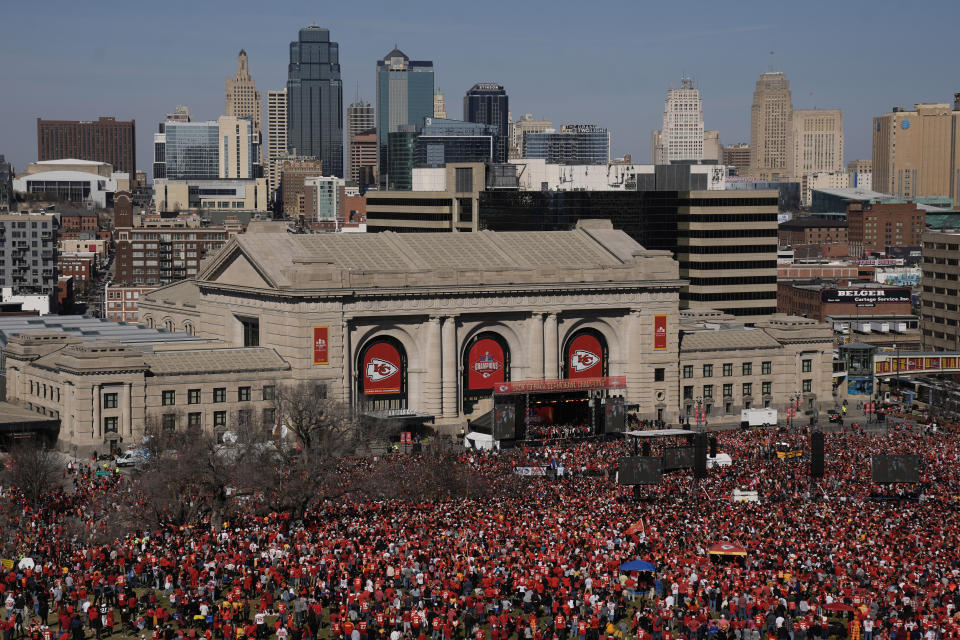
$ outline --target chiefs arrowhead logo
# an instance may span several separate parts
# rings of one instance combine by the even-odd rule
[[[500,384],[502,385],[498,385],[497,389],[499,392],[503,392],[507,391],[509,387],[505,384]]]
[[[365,373],[367,378],[373,382],[378,382],[386,379],[396,374],[400,370],[397,366],[390,362],[379,358],[374,358],[367,364]]]
[[[600,357],[589,351],[579,349],[574,352],[571,358],[571,368],[577,372],[582,372],[590,369],[596,366],[600,361]]]

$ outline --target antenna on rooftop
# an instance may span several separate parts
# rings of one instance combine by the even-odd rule
[[[776,71],[776,67],[774,61],[774,51],[769,51],[770,59],[768,70],[770,72],[774,72]]]

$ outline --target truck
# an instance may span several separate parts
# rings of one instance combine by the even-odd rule
[[[741,427],[745,428],[756,426],[773,426],[777,425],[778,414],[776,409],[768,408],[741,409]]]

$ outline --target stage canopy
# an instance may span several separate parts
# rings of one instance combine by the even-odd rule
[[[679,429],[661,429],[657,430],[645,430],[641,431],[635,430],[625,432],[625,435],[633,437],[644,438],[652,438],[678,436],[692,436],[695,432],[689,430]]]

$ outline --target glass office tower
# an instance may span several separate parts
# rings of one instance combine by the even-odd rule
[[[493,125],[448,119],[427,118],[416,142],[415,167],[439,167],[449,163],[480,162],[488,163],[493,161],[499,136],[497,127]]]
[[[208,122],[165,122],[166,141],[164,146],[166,178],[172,180],[200,180],[219,179],[219,124],[215,121]]]
[[[474,85],[466,94],[464,98],[463,117],[466,121],[496,126],[498,138],[495,144],[494,163],[507,163],[509,130],[509,102],[507,94],[502,85],[490,83],[480,83]]]
[[[387,185],[392,182],[389,177],[390,161],[389,147],[390,134],[401,131],[401,127],[413,126],[418,130],[423,126],[424,118],[433,117],[434,99],[434,73],[432,61],[412,61],[401,51],[395,48],[377,63],[376,89],[377,93],[376,115],[377,121],[377,138],[381,185]],[[406,145],[410,136],[400,136]]]
[[[290,62],[288,68],[287,95],[287,142],[289,151],[299,156],[313,157],[322,160],[324,175],[343,177],[343,104],[338,43],[330,41],[329,29],[312,26],[299,30],[299,40],[290,43]]]
[[[530,158],[541,158],[552,164],[588,165],[607,164],[610,159],[610,138],[607,129],[589,125],[564,125],[560,132],[526,133],[524,140],[525,157]]]

